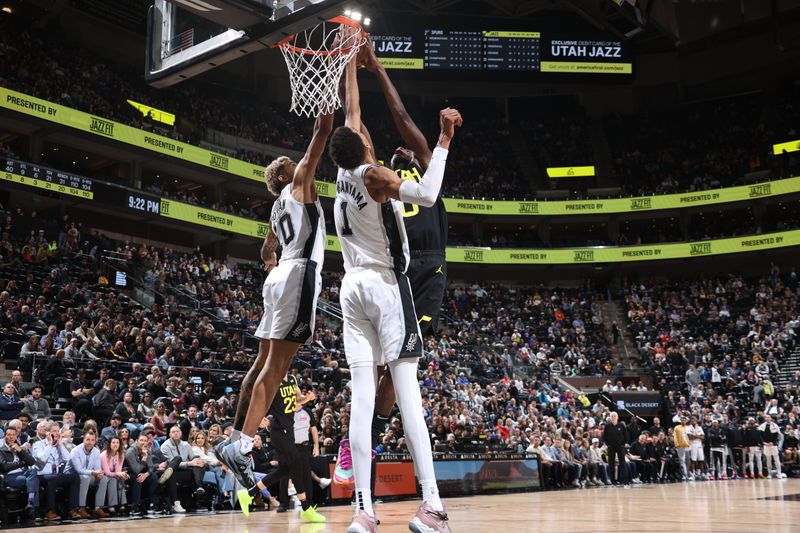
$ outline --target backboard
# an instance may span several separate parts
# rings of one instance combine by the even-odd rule
[[[170,86],[236,59],[274,45],[288,36],[341,14],[346,0],[156,0],[148,13],[147,44],[145,79],[151,85],[157,87]]]

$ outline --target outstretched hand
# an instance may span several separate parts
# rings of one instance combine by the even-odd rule
[[[375,73],[381,66],[381,64],[376,56],[374,46],[370,35],[368,34],[365,42],[359,51],[357,57],[357,65],[365,67],[369,71]]]
[[[441,136],[448,141],[454,137],[456,127],[461,127],[463,123],[463,120],[459,111],[449,107],[440,111],[440,120]]]

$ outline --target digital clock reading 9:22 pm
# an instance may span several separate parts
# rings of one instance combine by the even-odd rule
[[[139,211],[159,215],[160,213],[160,200],[153,198],[144,197],[136,194],[128,194],[128,208]]]

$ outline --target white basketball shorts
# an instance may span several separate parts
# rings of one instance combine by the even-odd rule
[[[311,339],[315,326],[315,312],[321,288],[321,279],[320,268],[314,261],[303,259],[294,259],[280,262],[269,274],[263,285],[264,314],[254,336],[266,340],[284,340],[304,344]]]
[[[422,341],[409,282],[405,274],[390,269],[358,267],[347,272],[342,281],[340,300],[344,321],[344,345],[348,364],[367,363],[383,365],[401,358],[420,357],[422,353]]]

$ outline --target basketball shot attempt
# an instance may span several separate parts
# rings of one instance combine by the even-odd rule
[[[404,218],[410,253],[410,261],[407,273],[411,286],[416,312],[422,335],[435,335],[438,330],[439,315],[447,284],[447,270],[445,252],[448,236],[448,222],[446,209],[440,194],[432,207],[404,203]],[[376,76],[399,134],[405,146],[397,148],[391,158],[391,168],[402,178],[418,182],[428,168],[432,157],[432,152],[424,136],[408,113],[386,70],[376,57],[372,43],[369,38],[358,57],[365,56],[364,67]],[[381,433],[385,432],[395,400],[394,389],[390,372],[384,368],[377,388],[375,412],[372,425],[372,446],[376,445]]]
[[[260,343],[257,361],[243,382],[234,426],[238,434],[238,440],[218,445],[218,456],[234,474],[244,489],[237,492],[242,511],[248,513],[250,500],[265,486],[255,481],[248,453],[252,450],[253,439],[285,376],[299,347],[310,339],[314,331],[316,306],[321,287],[321,271],[324,255],[325,231],[324,215],[317,195],[314,175],[332,128],[333,115],[319,115],[316,120],[312,139],[303,158],[297,164],[286,157],[279,157],[266,168],[265,177],[269,192],[276,196],[270,219],[270,231],[262,247],[262,258],[269,273],[263,287],[264,313],[255,335]],[[303,509],[300,517],[306,521],[319,522],[324,520],[306,498],[300,461],[294,461],[296,468],[291,463],[291,476]],[[285,428],[276,424],[273,428],[272,443],[279,455],[289,458],[297,456],[293,441],[283,450],[284,441],[289,444],[289,439],[276,439],[274,433]],[[286,417],[294,417],[296,394],[287,395]],[[278,246],[281,250],[280,262],[275,261]]]
[[[316,116],[313,135],[304,157],[297,164],[286,157],[279,157],[266,168],[265,177],[269,191],[277,197],[272,209],[269,233],[262,246],[261,255],[269,274],[263,288],[264,314],[255,335],[260,340],[259,353],[255,363],[244,379],[230,442],[220,444],[215,450],[220,459],[234,474],[238,483],[245,487],[236,493],[243,513],[248,514],[251,499],[265,487],[263,481],[256,481],[248,455],[252,449],[253,439],[269,408],[271,412],[271,443],[279,455],[279,477],[290,475],[302,506],[301,519],[310,522],[325,522],[325,517],[319,514],[306,496],[302,470],[288,421],[294,416],[295,402],[303,400],[294,387],[282,382],[300,346],[309,341],[314,331],[316,306],[321,287],[321,269],[324,255],[325,227],[323,212],[318,198],[314,176],[332,128],[334,110],[341,106],[337,90],[345,66],[366,41],[366,35],[357,23],[345,17],[336,17],[284,39],[277,44],[287,63],[292,91],[291,110],[301,116]],[[280,388],[282,404],[276,405],[276,393]],[[280,264],[275,258],[278,246],[281,250]]]
[[[438,492],[429,437],[424,419],[417,373],[418,358],[422,355],[422,340],[409,281],[405,273],[409,263],[409,245],[403,218],[403,203],[432,207],[440,193],[449,146],[456,127],[461,127],[462,119],[457,110],[447,108],[440,112],[441,133],[425,173],[420,182],[400,179],[391,169],[377,165],[371,143],[363,132],[355,61],[350,61],[345,70],[346,125],[336,129],[330,139],[329,154],[339,168],[334,207],[335,226],[341,243],[345,272],[340,293],[343,318],[345,351],[351,374],[352,402],[349,435],[355,481],[356,511],[347,533],[377,533],[377,521],[373,508],[370,488],[371,450],[371,429],[375,400],[378,366],[388,365],[392,376],[405,433],[422,489],[423,503],[408,525],[414,533],[450,532],[447,514]]]

